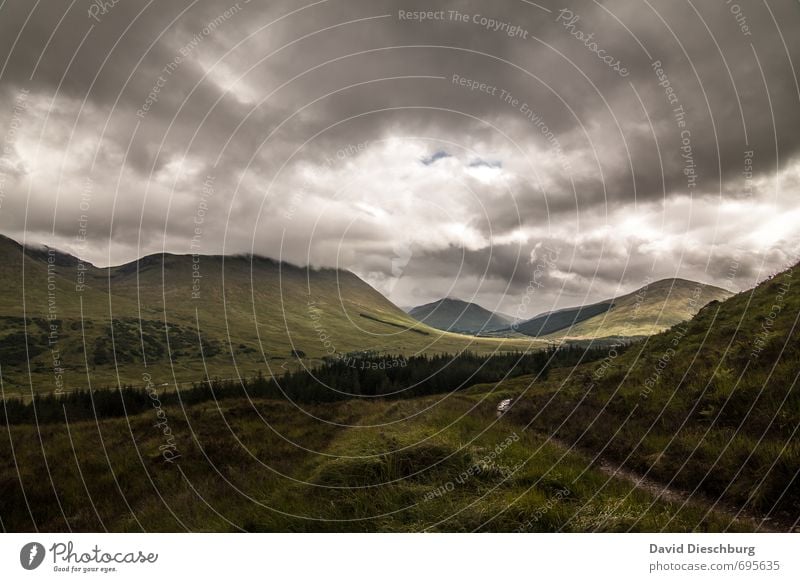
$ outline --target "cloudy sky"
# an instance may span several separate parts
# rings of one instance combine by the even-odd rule
[[[794,0],[769,2],[691,1],[528,2],[324,0],[315,2],[79,0],[68,3],[10,0],[0,6],[0,232],[17,239],[57,246],[101,265],[122,263],[151,252],[257,253],[298,263],[351,269],[405,307],[449,295],[478,301],[485,306],[524,315],[633,290],[649,279],[680,276],[739,290],[796,260],[800,246],[800,93],[796,69],[800,59],[800,13]],[[535,294],[528,314],[517,310],[525,294]]]

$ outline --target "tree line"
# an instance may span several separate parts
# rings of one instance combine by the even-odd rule
[[[363,397],[406,398],[458,391],[474,384],[497,382],[506,378],[536,373],[543,380],[551,367],[564,367],[601,359],[608,349],[574,346],[555,346],[541,351],[480,355],[466,351],[457,355],[420,355],[409,357],[365,353],[333,358],[314,368],[291,371],[277,377],[264,376],[263,372],[242,380],[212,378],[193,383],[189,388],[157,392],[152,388],[124,385],[120,388],[81,389],[59,395],[35,395],[29,403],[19,398],[7,399],[3,404],[0,424],[47,424],[129,416],[168,404],[188,406],[206,401],[236,398],[259,398],[288,400],[299,403],[323,403]]]

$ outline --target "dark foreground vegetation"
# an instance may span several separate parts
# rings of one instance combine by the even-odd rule
[[[28,402],[18,398],[7,399],[0,420],[2,424],[41,424],[127,416],[154,409],[154,405],[178,405],[187,406],[203,402],[236,398],[266,398],[301,403],[333,402],[356,397],[408,398],[457,391],[474,384],[494,382],[517,376],[533,374],[544,380],[550,368],[572,366],[604,357],[607,350],[589,347],[565,346],[527,353],[508,353],[485,356],[467,352],[455,356],[439,355],[421,355],[408,358],[367,353],[355,353],[331,359],[319,367],[291,372],[275,378],[258,375],[240,380],[212,379],[196,383],[191,388],[168,391],[152,386],[78,390],[60,395],[36,395]]]
[[[53,532],[140,531],[393,532],[432,531],[578,532],[597,531],[754,531],[758,522],[680,501],[660,499],[627,480],[608,476],[587,454],[567,448],[496,413],[497,402],[509,395],[501,383],[417,398],[346,399],[334,402],[296,405],[283,400],[233,398],[184,406],[170,404],[123,418],[4,427],[0,441],[0,530]]]

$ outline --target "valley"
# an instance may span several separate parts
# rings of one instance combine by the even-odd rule
[[[653,332],[654,321],[672,324],[642,340],[581,344],[533,342],[463,336],[418,324],[353,275],[338,271],[311,272],[263,259],[207,258],[229,280],[248,280],[255,271],[274,274],[251,288],[250,306],[243,290],[221,293],[228,332],[193,340],[192,311],[196,324],[211,316],[214,303],[193,305],[176,291],[192,265],[179,257],[165,256],[87,276],[90,295],[105,277],[111,305],[141,305],[155,323],[159,297],[173,315],[167,352],[156,339],[165,329],[133,318],[114,320],[108,345],[100,324],[103,306],[86,305],[82,327],[94,366],[102,369],[104,357],[122,369],[143,369],[139,357],[149,362],[140,384],[27,398],[6,394],[3,416],[9,438],[0,439],[0,457],[16,461],[0,469],[3,527],[11,530],[90,531],[511,531],[785,531],[797,529],[800,512],[797,381],[800,376],[797,329],[800,297],[793,285],[800,267],[794,267],[737,296],[688,282],[662,281],[603,306],[602,314],[576,308],[561,319],[591,335],[603,316],[617,329]],[[234,341],[246,346],[244,321],[255,316],[263,343],[282,346],[279,361],[317,362],[314,366],[267,374],[253,362],[254,374],[226,380],[215,363]],[[194,360],[199,349],[204,374],[183,386],[156,381],[159,360],[171,354]],[[26,325],[47,336],[47,317],[31,321],[7,319],[17,330],[5,333],[4,358],[20,358]],[[264,313],[283,319],[283,325],[259,322]],[[360,350],[371,334],[379,349]],[[312,303],[289,302],[287,290]],[[206,291],[223,281],[208,277]]]

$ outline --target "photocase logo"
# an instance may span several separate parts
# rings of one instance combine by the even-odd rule
[[[33,570],[40,566],[45,557],[45,549],[42,544],[35,542],[30,542],[23,546],[20,552],[20,562],[23,568],[27,570]]]

